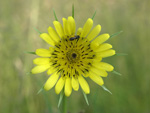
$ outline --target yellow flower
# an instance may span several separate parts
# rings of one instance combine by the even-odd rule
[[[56,94],[59,94],[62,90],[64,87],[64,92],[66,96],[70,96],[73,88],[77,92],[80,86],[86,95],[90,93],[90,89],[88,84],[86,80],[85,81],[86,77],[88,77],[96,83],[101,86],[104,84],[102,77],[107,77],[107,72],[111,71],[115,68],[111,65],[102,61],[103,58],[111,56],[115,54],[115,50],[112,49],[112,45],[104,42],[110,38],[109,34],[105,34],[99,35],[99,34],[101,30],[101,26],[99,25],[95,26],[92,30],[93,25],[93,21],[91,18],[87,19],[86,23],[84,24],[83,28],[78,28],[77,33],[76,30],[76,24],[74,18],[71,16],[69,16],[68,19],[64,18],[62,18],[63,23],[63,27],[59,21],[53,21],[53,22],[55,29],[51,27],[48,28],[48,33],[41,33],[40,36],[41,38],[51,45],[48,49],[43,49],[41,48],[36,50],[36,55],[41,56],[33,60],[33,63],[37,65],[33,68],[31,72],[34,74],[40,73],[46,71],[48,75],[50,75],[44,86],[44,90],[49,90],[55,86],[55,90]]]

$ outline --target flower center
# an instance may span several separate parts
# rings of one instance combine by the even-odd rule
[[[73,58],[76,58],[77,56],[76,52],[75,54],[74,52],[72,55]]]
[[[80,58],[80,54],[76,49],[73,49],[69,50],[66,54],[66,56],[69,62],[72,63],[76,63]]]
[[[53,66],[63,73],[64,76],[72,76],[79,75],[79,73],[83,75],[87,72],[88,72],[89,68],[90,68],[94,58],[95,58],[95,52],[91,49],[90,42],[85,38],[80,37],[76,38],[77,37],[71,37],[71,39],[69,38],[62,39],[55,47],[54,52],[52,54],[51,58],[51,62],[53,62]],[[70,70],[71,71],[66,71],[66,70]]]

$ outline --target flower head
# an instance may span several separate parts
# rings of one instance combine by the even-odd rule
[[[86,80],[85,81],[86,77],[88,77],[96,83],[101,86],[104,84],[102,77],[107,77],[107,72],[114,70],[113,66],[107,63],[103,62],[102,61],[103,58],[111,56],[115,54],[115,50],[112,49],[112,45],[104,42],[110,38],[109,34],[105,34],[99,35],[99,34],[101,30],[101,26],[99,25],[95,26],[92,30],[93,24],[93,20],[90,18],[88,19],[82,28],[78,28],[77,33],[76,30],[76,24],[74,18],[71,16],[69,16],[68,19],[64,18],[62,18],[63,23],[63,27],[59,21],[53,21],[53,22],[55,29],[51,27],[48,28],[48,33],[41,33],[40,36],[41,38],[51,45],[48,49],[37,49],[35,53],[40,57],[37,58],[33,60],[33,63],[37,65],[33,68],[31,72],[34,74],[39,73],[46,71],[48,75],[50,75],[44,86],[44,90],[49,90],[53,87],[55,86],[55,90],[56,94],[59,94],[62,90],[64,87],[64,92],[66,96],[70,96],[73,88],[77,92],[80,86],[85,93],[85,94],[89,94],[90,93],[90,89],[88,84]]]

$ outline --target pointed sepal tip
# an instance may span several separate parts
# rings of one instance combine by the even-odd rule
[[[84,92],[85,91],[81,91],[83,92],[83,95],[88,106],[89,106],[89,104],[87,96]]]
[[[108,90],[104,85],[100,86],[106,91],[111,94],[112,94],[110,90]]]

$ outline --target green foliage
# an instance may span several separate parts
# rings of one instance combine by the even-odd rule
[[[25,51],[25,53],[37,55],[36,54],[35,52],[31,52]]]
[[[53,13],[56,21],[58,21],[58,19],[56,15],[55,10],[53,8]]]
[[[84,92],[85,91],[82,91],[83,93],[84,98],[88,106],[89,106],[89,104],[87,96]]]
[[[35,27],[34,30],[38,32],[40,34],[42,33],[37,29]]]
[[[111,94],[112,94],[110,90],[108,90],[104,85],[100,86],[106,91]]]
[[[112,38],[118,35],[124,31],[120,31],[118,32],[111,35],[110,34],[110,38]]]
[[[74,19],[74,3],[72,6],[72,16]]]
[[[60,94],[59,100],[58,103],[58,108],[59,108],[61,103],[63,99],[64,93],[64,88]]]
[[[92,21],[93,20],[96,14],[96,11],[95,11],[92,17]]]

